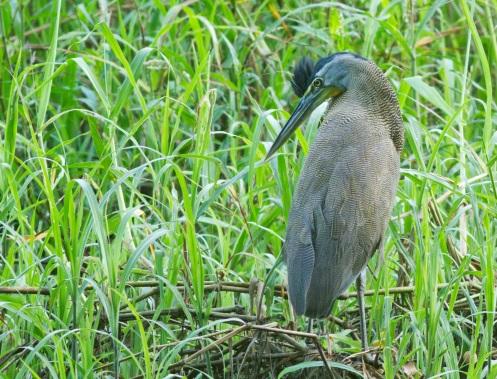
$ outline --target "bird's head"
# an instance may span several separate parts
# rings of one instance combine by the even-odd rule
[[[292,86],[297,96],[302,97],[296,108],[276,139],[267,155],[266,159],[270,158],[288,139],[291,135],[309,116],[315,109],[325,101],[338,96],[347,91],[351,82],[351,78],[356,72],[356,68],[362,66],[369,61],[361,56],[352,53],[344,52],[340,52],[321,59],[316,64],[309,58],[305,57],[298,62],[295,68],[292,82]]]

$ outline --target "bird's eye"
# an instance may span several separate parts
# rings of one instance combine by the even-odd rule
[[[312,83],[313,87],[317,89],[318,88],[322,87],[323,83],[323,80],[320,78],[316,78]]]

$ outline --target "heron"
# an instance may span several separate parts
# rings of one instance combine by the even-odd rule
[[[276,138],[265,159],[270,158],[319,105],[328,101],[328,105],[304,163],[293,197],[282,254],[287,267],[289,299],[296,314],[307,316],[309,320],[326,318],[330,314],[333,303],[356,280],[360,318],[360,334],[362,350],[367,350],[366,322],[364,296],[367,263],[377,250],[383,255],[384,237],[393,206],[400,174],[400,156],[404,143],[403,125],[397,96],[382,71],[370,60],[351,52],[339,52],[313,62],[309,57],[302,58],[295,67],[292,84],[295,93],[301,100]]]

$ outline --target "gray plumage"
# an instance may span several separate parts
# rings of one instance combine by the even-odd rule
[[[354,54],[339,53],[320,60],[311,71],[308,58],[296,67],[293,84],[297,94],[316,98],[315,103],[330,99],[327,110],[303,167],[293,199],[283,251],[288,270],[288,284],[290,300],[297,314],[315,318],[322,318],[328,315],[334,300],[343,293],[365,268],[368,261],[377,249],[382,247],[382,241],[394,202],[399,175],[400,154],[404,142],[402,121],[396,96],[380,69],[372,62]],[[282,143],[279,136],[275,142],[276,148]],[[299,118],[295,123],[301,123],[307,113]]]

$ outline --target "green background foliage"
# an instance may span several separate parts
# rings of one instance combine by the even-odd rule
[[[185,349],[198,349],[211,341],[207,334],[226,325],[207,319],[213,307],[249,306],[249,295],[209,291],[205,286],[216,281],[247,283],[253,278],[264,278],[281,250],[293,189],[321,116],[317,112],[271,162],[264,162],[265,153],[298,100],[290,87],[291,71],[298,58],[308,56],[317,59],[337,51],[352,51],[372,59],[383,69],[398,94],[405,125],[406,145],[401,157],[401,182],[386,241],[384,262],[374,257],[368,275],[368,333],[371,344],[379,349],[385,377],[404,377],[409,366],[426,377],[480,378],[497,346],[494,334],[496,218],[495,85],[497,78],[496,2],[487,1],[354,1],[341,4],[336,2],[207,0],[203,1],[0,1],[0,287],[32,287],[42,292],[24,295],[0,293],[0,375],[9,378],[42,377],[104,377],[119,369],[122,377],[163,378]],[[359,352],[360,345],[352,330],[328,321],[325,326],[333,336],[333,351],[341,356]],[[286,300],[276,297],[267,301],[267,313],[285,326],[293,317]],[[337,302],[332,315],[352,324],[358,315],[355,298]],[[186,328],[161,315],[163,309],[181,308],[186,316]],[[127,284],[153,280],[159,287],[153,297],[140,296],[146,290]],[[390,289],[407,286],[411,289],[400,295]],[[278,272],[277,282],[283,282],[284,270]],[[119,321],[125,312],[132,321]],[[144,311],[152,311],[145,322]]]

